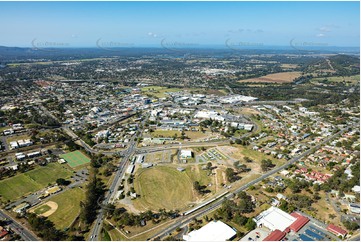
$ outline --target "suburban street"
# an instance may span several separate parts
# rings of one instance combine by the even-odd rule
[[[19,234],[24,241],[38,241],[39,239],[31,232],[25,227],[23,226],[14,219],[7,214],[6,213],[5,211],[1,210],[0,211],[0,219],[6,219],[10,222],[8,226],[16,233]]]
[[[303,153],[299,156],[293,158],[283,165],[272,170],[264,174],[260,177],[232,191],[233,194],[224,195],[227,199],[231,198],[236,194],[263,180],[276,173],[284,169],[312,153],[323,145],[348,130],[345,128],[323,140],[321,143]],[[193,213],[184,217],[180,217],[177,222],[174,223],[167,228],[158,233],[152,237],[154,241],[157,238],[161,238],[165,237],[177,228],[183,226],[195,218],[203,216],[217,208],[222,205],[224,199],[218,199],[213,203],[209,206],[204,207]]]

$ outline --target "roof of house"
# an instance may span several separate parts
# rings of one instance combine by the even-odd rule
[[[327,228],[327,230],[329,230],[331,232],[343,235],[346,235],[347,233],[348,232],[343,229],[339,227],[332,224],[329,224]]]
[[[305,225],[310,221],[310,219],[295,212],[294,212],[290,214],[292,215],[291,216],[295,217],[297,220],[290,225],[289,228],[294,231],[297,232]]]
[[[273,231],[262,241],[279,241],[283,239],[286,235],[286,233],[281,231],[277,229]]]

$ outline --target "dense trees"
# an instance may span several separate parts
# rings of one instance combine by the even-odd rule
[[[28,221],[32,228],[37,234],[40,237],[45,240],[52,241],[66,240],[65,239],[65,234],[62,232],[56,229],[53,223],[46,217],[39,216],[39,217],[35,214],[34,213],[30,213],[29,215],[28,213]]]
[[[82,221],[86,224],[90,224],[95,220],[97,212],[97,210],[100,206],[100,204],[105,192],[104,187],[105,187],[103,182],[98,178],[97,178],[95,174],[92,179],[89,182],[89,183],[86,188],[87,189],[86,194],[86,198],[84,202],[81,202],[81,208],[80,217]]]
[[[232,221],[235,223],[245,227],[247,230],[251,230],[255,228],[256,224],[255,223],[251,217],[247,217],[242,214],[245,214],[250,213],[254,211],[254,206],[255,206],[252,200],[252,197],[250,196],[245,192],[240,192],[236,197],[235,201],[231,200],[225,200],[222,205],[217,211],[214,217],[215,219],[219,219],[221,218],[226,220],[227,221]]]
[[[274,167],[275,166],[270,159],[265,159],[261,161],[261,167],[263,171],[268,171],[269,169]]]
[[[56,181],[57,184],[60,185],[65,186],[70,184],[70,181],[68,181],[63,178],[58,178]]]
[[[233,182],[239,179],[241,177],[238,177],[236,173],[235,173],[233,168],[227,168],[225,172],[226,173],[226,177],[229,182]]]

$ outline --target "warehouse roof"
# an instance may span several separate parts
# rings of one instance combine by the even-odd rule
[[[268,228],[273,231],[279,229],[277,230],[283,231],[296,221],[296,218],[285,212],[275,207],[270,207],[270,208],[264,211],[253,220],[257,223],[257,227],[261,225]]]
[[[236,232],[230,227],[226,224],[221,221],[211,221],[211,222],[204,226],[198,230],[195,230],[186,235],[183,236],[183,239],[187,241],[224,241],[228,240],[232,238],[236,235]]]

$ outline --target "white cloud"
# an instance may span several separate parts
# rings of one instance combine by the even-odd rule
[[[322,33],[320,33],[315,36],[317,37],[324,37],[326,35]]]

